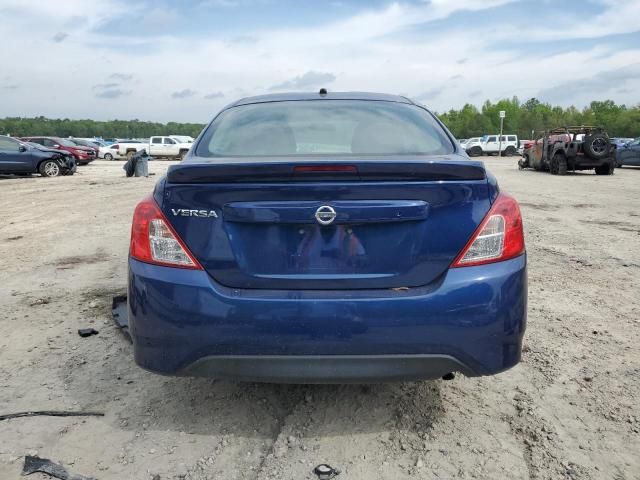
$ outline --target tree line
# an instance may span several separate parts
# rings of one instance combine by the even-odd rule
[[[546,129],[567,126],[591,125],[605,127],[610,137],[640,137],[640,106],[628,107],[624,105],[617,105],[613,100],[593,101],[586,107],[580,110],[573,106],[565,108],[543,103],[534,97],[521,104],[516,96],[511,99],[504,99],[494,103],[487,100],[480,109],[467,103],[461,110],[453,110],[437,115],[457,138],[467,138],[498,133],[500,129],[499,112],[503,110],[506,114],[504,121],[503,133],[517,134],[519,138],[528,139],[542,132]]]
[[[0,119],[0,134],[8,134],[16,137],[41,135],[46,136],[89,138],[98,137],[105,138],[146,138],[157,135],[188,135],[195,138],[204,127],[204,124],[194,123],[179,123],[175,122],[161,123],[136,120],[121,120],[97,121],[86,119],[77,120],[67,119],[51,119],[40,116],[33,118],[25,118],[15,117]]]
[[[572,125],[593,125],[605,127],[611,137],[640,137],[640,106],[629,107],[617,104],[610,100],[591,102],[589,106],[580,110],[573,106],[565,108],[544,103],[532,98],[521,104],[516,96],[493,103],[487,100],[480,109],[468,103],[459,110],[453,109],[438,115],[457,138],[469,138],[499,132],[500,123],[499,111],[504,110],[506,114],[503,131],[526,139],[546,129]],[[42,117],[22,118],[16,117],[0,119],[0,134],[9,134],[15,136],[32,136],[36,135],[65,137],[140,138],[168,134],[197,136],[205,124],[170,122],[166,124],[136,120],[116,120],[106,121],[59,119],[51,119]]]

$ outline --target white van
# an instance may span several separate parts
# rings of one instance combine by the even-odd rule
[[[502,136],[500,145],[500,135],[496,134],[484,135],[482,138],[481,146],[483,154],[490,155],[497,154],[500,148],[503,156],[510,156],[516,154],[519,146],[517,135],[507,134]]]

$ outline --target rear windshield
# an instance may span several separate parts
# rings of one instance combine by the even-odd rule
[[[234,107],[223,112],[211,123],[197,147],[197,155],[207,157],[252,156],[285,156],[308,155],[326,156],[343,155],[437,155],[451,153],[455,150],[452,142],[438,123],[428,111],[414,105],[382,101],[346,100],[312,100],[308,101],[289,101],[252,104]]]

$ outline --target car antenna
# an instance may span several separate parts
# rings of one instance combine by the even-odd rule
[[[326,88],[320,88],[319,93],[322,96],[326,96],[327,94],[328,93]]]

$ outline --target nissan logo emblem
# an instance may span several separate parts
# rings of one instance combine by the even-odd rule
[[[315,213],[315,217],[317,221],[320,225],[328,225],[332,223],[335,219],[337,215],[335,210],[330,206],[325,205],[318,208]]]

